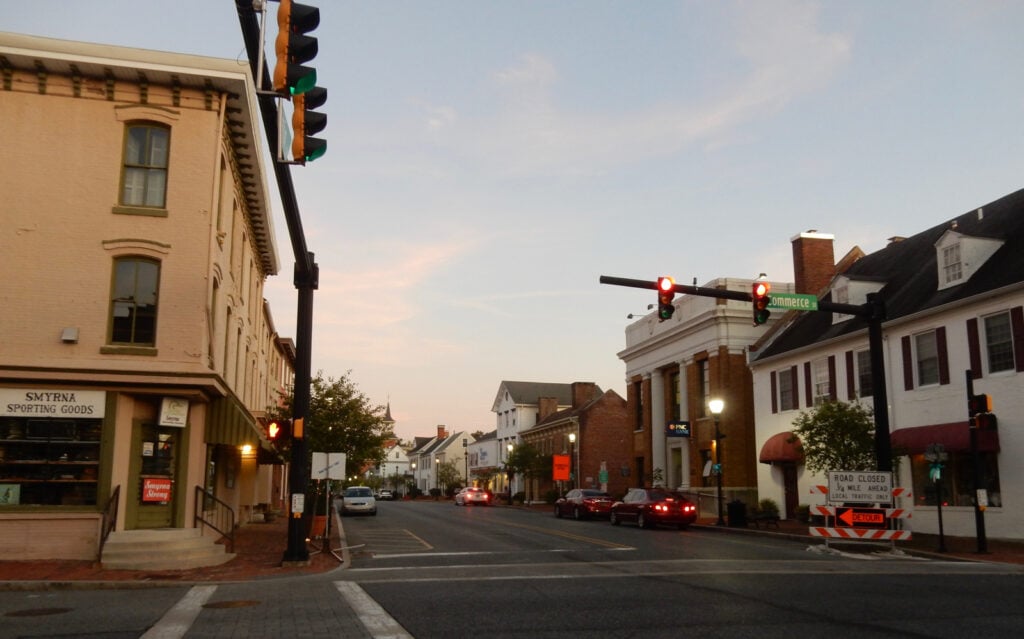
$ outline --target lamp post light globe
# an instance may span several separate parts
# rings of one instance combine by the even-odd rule
[[[715,465],[717,469],[716,476],[717,514],[717,520],[716,525],[725,526],[725,521],[723,515],[723,473],[721,443],[722,435],[720,429],[720,415],[724,408],[724,400],[717,399],[711,399],[708,403],[708,409],[713,414],[715,430],[714,434],[715,444]]]
[[[579,472],[577,459],[578,449],[576,446],[577,434],[574,432],[568,434],[568,438],[570,445],[570,471],[571,487],[574,488],[578,487],[577,474]]]

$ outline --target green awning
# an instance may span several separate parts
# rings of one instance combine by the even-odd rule
[[[255,446],[260,442],[258,427],[255,420],[240,402],[234,396],[228,396],[211,401],[204,440],[209,444],[222,444],[236,446],[247,444]]]

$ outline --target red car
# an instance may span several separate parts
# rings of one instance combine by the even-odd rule
[[[622,500],[614,503],[611,508],[609,516],[611,524],[618,525],[623,521],[635,521],[640,528],[652,527],[658,524],[675,525],[682,531],[697,520],[697,510],[695,505],[679,493],[663,489],[653,489],[631,488]]]
[[[556,500],[554,512],[556,517],[571,516],[577,520],[595,517],[608,517],[613,501],[608,493],[595,489],[572,489],[564,497]]]

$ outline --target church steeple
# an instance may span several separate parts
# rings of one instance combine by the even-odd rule
[[[396,422],[393,418],[390,411],[390,401],[388,401],[385,415],[383,421],[384,425],[390,430]]]

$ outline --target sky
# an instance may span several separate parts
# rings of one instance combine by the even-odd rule
[[[431,436],[441,423],[453,431],[494,430],[493,403],[502,380],[553,382],[592,381],[625,397],[624,328],[657,299],[653,291],[599,284],[600,275],[652,280],[667,274],[684,284],[728,277],[793,281],[791,238],[810,229],[834,235],[837,259],[856,246],[868,253],[1024,187],[1024,90],[1019,71],[1024,55],[1024,1],[1006,0],[719,1],[576,1],[392,0],[385,2],[320,0],[319,54],[312,63],[327,94],[327,155],[292,172],[305,234],[321,273],[314,301],[313,374],[348,376],[374,404],[390,404],[399,437]],[[234,0],[120,1],[0,0],[3,31],[247,61]],[[291,247],[274,181],[269,174],[282,272],[267,281],[266,292],[279,334],[294,337],[296,308]],[[268,4],[273,33],[277,5]]]

